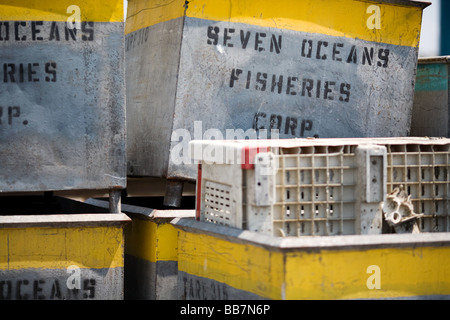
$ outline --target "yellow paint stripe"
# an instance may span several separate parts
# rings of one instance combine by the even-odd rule
[[[375,42],[414,47],[418,47],[422,16],[422,8],[415,6],[396,5],[385,3],[377,3],[373,1],[345,0],[315,0],[301,1],[281,0],[277,1],[267,0],[230,1],[228,0],[200,1],[192,0],[189,5],[185,15],[189,17],[217,21],[226,21],[273,28],[293,30],[339,37],[355,38]],[[157,4],[149,0],[131,0],[129,4],[126,30],[127,34],[145,27],[180,17],[184,15],[184,1],[159,0]],[[367,12],[368,7],[375,4],[380,7],[381,29],[368,29],[367,22],[375,12],[371,11]]]
[[[440,294],[450,296],[450,247],[428,247],[404,248],[323,250],[319,252],[307,252],[293,249],[288,252],[271,251],[257,246],[229,241],[207,235],[180,231],[179,240],[179,270],[192,275],[218,281],[244,291],[253,293],[266,298],[295,300],[300,299],[338,299],[389,298]],[[367,280],[375,274],[367,268],[372,265],[380,267],[380,289],[368,289]]]
[[[170,224],[162,224],[158,226],[158,237],[157,256],[158,261],[178,261],[178,232],[176,228]]]
[[[69,6],[74,5],[80,7],[81,21],[104,22],[124,22],[124,13],[123,0],[103,0],[98,1],[82,0],[56,0],[7,0],[0,3],[0,21],[66,21],[73,14],[73,10],[67,13]]]
[[[367,250],[353,250],[323,251],[319,253],[287,253],[286,264],[286,299],[343,299],[366,298],[390,298],[439,294],[450,295],[450,270],[448,266],[450,262],[450,247],[419,247],[417,248],[396,248]],[[376,280],[374,271],[368,269],[372,264],[379,267],[379,278],[380,289],[368,289],[367,280],[371,283]]]
[[[133,218],[131,223],[125,229],[125,254],[127,254],[147,260],[152,262],[156,262],[156,249],[155,251],[156,243],[156,224],[150,221],[147,221]]]
[[[126,238],[125,253],[151,262],[162,261],[177,261],[177,231],[174,226],[173,226],[168,223],[157,223],[153,221],[145,220],[134,218],[132,224],[126,228]]]
[[[71,265],[76,265],[81,268],[115,268],[124,266],[123,259],[124,244],[122,227],[99,227],[77,228],[32,228],[0,229],[0,270],[15,270],[33,268],[56,269],[66,268]]]
[[[282,291],[283,269],[283,258],[281,253],[268,251],[260,247],[244,244],[238,244],[215,238],[215,237],[202,234],[197,234],[180,231],[179,238],[179,247],[178,266],[179,270],[189,274],[207,278],[228,284],[234,288],[254,293],[262,297],[274,299],[281,299],[283,295]]]

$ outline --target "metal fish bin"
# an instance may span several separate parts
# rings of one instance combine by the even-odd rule
[[[125,138],[124,19],[122,0],[77,1],[75,6],[74,1],[39,1],[21,0],[0,2],[0,54],[1,58],[0,75],[0,164],[0,192],[15,192],[96,189],[123,189],[126,184]]]
[[[188,145],[189,140],[261,138],[283,138],[319,137],[324,138],[345,137],[406,136],[409,132],[422,14],[429,2],[396,0],[390,1],[267,1],[167,1],[129,0],[126,26],[127,145],[127,171],[129,176],[150,176],[178,180],[194,180],[196,167],[189,162]]]
[[[450,77],[450,56],[420,58],[418,64],[417,76],[415,88],[414,103],[412,115],[411,132],[411,136],[450,137],[450,101],[449,97]]]
[[[110,214],[105,210],[76,201],[56,197],[45,203],[34,196],[16,196],[3,198],[0,216],[0,300],[124,300],[124,226],[132,221],[124,214],[120,213]]]
[[[123,204],[122,211],[132,220],[124,229],[125,246],[124,251],[124,264],[125,268],[124,277],[124,300],[177,300],[177,275],[178,269],[177,256],[177,230],[170,222],[176,218],[182,218],[191,219],[195,218],[195,210],[163,210],[127,204]],[[86,204],[106,209],[109,205],[106,201],[95,199],[87,199]]]
[[[368,235],[350,235],[334,237],[278,238],[258,234],[254,232],[185,219],[175,219],[171,222],[178,230],[178,300],[253,300],[262,299],[281,300],[394,299],[438,299],[447,300],[450,296],[449,271],[448,267],[450,234],[446,232],[442,233]]]

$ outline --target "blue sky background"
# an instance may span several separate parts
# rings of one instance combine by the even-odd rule
[[[422,30],[421,35],[421,39],[419,47],[419,56],[435,56],[439,55],[439,49],[440,27],[440,1],[444,0],[426,0],[432,3],[432,5],[425,9],[423,15]],[[129,1],[124,0],[125,8],[125,15],[126,17],[127,2]]]

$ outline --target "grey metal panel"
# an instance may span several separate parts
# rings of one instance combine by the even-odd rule
[[[256,294],[248,291],[237,289],[227,284],[215,280],[197,276],[184,272],[179,271],[178,274],[177,300],[267,300],[267,299]],[[220,312],[225,312],[224,310]]]
[[[227,129],[256,129],[280,129],[280,139],[316,136],[323,138],[336,137],[366,137],[407,136],[410,127],[412,100],[418,48],[369,42],[361,40],[326,35],[250,26],[244,24],[186,18],[184,27],[173,131],[187,129],[192,137],[196,136],[194,128],[195,121],[202,121],[202,130],[200,138],[207,139],[202,135],[210,128],[218,129],[225,138]],[[208,28],[219,28],[214,30],[234,29],[237,35],[229,40],[233,47],[225,47],[206,36]],[[195,165],[176,165],[170,156],[168,176],[191,179],[195,177]],[[243,50],[241,31],[253,41],[247,45],[254,45],[256,35],[265,32],[264,50]],[[180,142],[174,141],[171,150]]]
[[[117,267],[115,268],[104,268],[100,269],[88,268],[84,268],[80,269],[80,288],[70,288],[68,284],[70,280],[71,273],[64,269],[32,269],[10,270],[2,270],[0,273],[0,300],[124,300],[124,267]]]
[[[450,137],[450,56],[443,56],[441,57],[431,57],[419,59],[414,97],[414,104],[412,112],[411,135],[416,136]]]
[[[443,137],[450,137],[449,126],[449,115],[448,117],[450,103],[449,105],[449,95],[447,91],[437,91],[432,93],[423,91],[421,92],[416,92],[414,99],[414,106],[411,127],[411,136],[418,136]]]
[[[356,39],[341,38],[324,35],[249,26],[244,24],[208,21],[191,18],[186,18],[180,66],[174,128],[193,128],[193,120],[203,120],[206,126],[223,130],[229,128],[252,128],[256,112],[265,113],[267,117],[259,116],[258,128],[269,128],[270,114],[283,115],[280,130],[280,138],[287,138],[318,135],[322,138],[339,137],[401,136],[409,129],[409,121],[417,48],[372,43]],[[208,45],[204,35],[209,26],[216,26],[222,30],[227,27],[250,32],[251,36],[263,31],[277,39],[282,36],[282,46],[280,54],[270,52],[269,41],[265,41],[266,49],[257,53],[253,50],[243,51],[238,43],[232,48]],[[312,57],[302,57],[303,40],[313,43]],[[368,60],[364,61],[364,47],[374,51],[374,58],[370,66]],[[321,54],[325,59],[316,59],[316,50],[319,42],[328,44],[328,49],[323,48]],[[296,128],[284,126],[288,115],[299,120]],[[259,72],[267,74],[265,90],[257,77]],[[302,119],[313,121],[312,128],[301,130]],[[340,54],[333,59],[333,44],[340,44]],[[389,50],[388,61],[377,58],[379,50],[383,50],[382,55]],[[356,56],[356,63],[347,61],[353,49]],[[233,70],[243,70],[236,80],[232,80]],[[327,81],[330,92],[325,92]],[[241,37],[232,38],[239,43]],[[278,86],[282,75],[282,87]],[[291,87],[287,88],[289,76]],[[305,56],[310,52],[306,47]],[[272,81],[273,75],[277,81]],[[273,127],[278,128],[278,122]],[[380,66],[387,63],[387,67]]]
[[[40,21],[39,28],[40,41],[33,41],[32,28],[20,28],[26,41],[17,41],[12,34],[7,41],[1,41],[0,52],[2,58],[0,96],[0,179],[0,192],[44,191],[55,190],[123,188],[126,184],[126,154],[124,58],[124,23],[83,23],[83,28],[72,35],[64,22]],[[9,21],[9,25],[12,29],[15,22]],[[33,22],[23,21],[28,27]]]
[[[179,18],[138,30],[126,36],[126,68],[127,104],[127,146],[128,176],[143,176],[166,177],[167,171],[170,142],[174,112],[182,32],[184,18]]]
[[[177,261],[162,261],[152,262],[125,253],[125,299],[140,300],[173,300],[177,299],[177,283],[178,265]]]

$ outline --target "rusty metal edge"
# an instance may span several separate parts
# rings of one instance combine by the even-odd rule
[[[425,57],[419,58],[418,63],[421,64],[433,64],[437,63],[450,64],[450,56],[435,56],[433,57]]]
[[[402,5],[419,7],[423,9],[431,5],[432,3],[428,1],[410,0],[370,0],[370,2],[387,3],[395,5]]]

